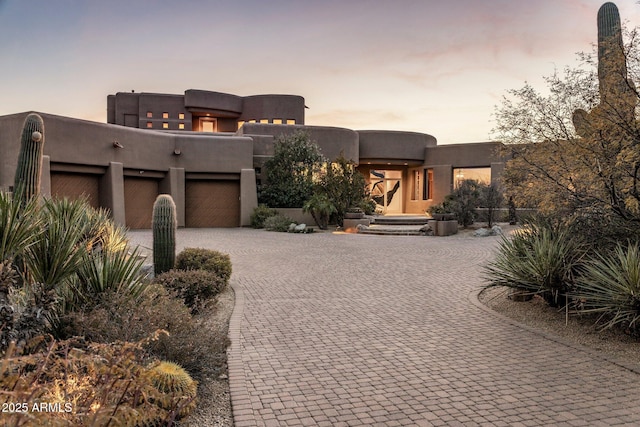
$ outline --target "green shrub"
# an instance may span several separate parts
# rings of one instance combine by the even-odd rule
[[[583,244],[576,239],[570,229],[559,224],[555,225],[539,221],[530,223],[525,229],[510,237],[504,236],[498,250],[497,257],[484,269],[485,276],[489,281],[487,287],[502,286],[524,290],[532,294],[540,294],[551,306],[556,306],[562,303],[571,287],[584,254]]]
[[[265,222],[264,228],[268,231],[287,232],[289,231],[289,226],[293,223],[295,223],[295,221],[288,217],[280,214],[268,218]]]
[[[133,342],[143,340],[158,330],[165,330],[169,335],[161,334],[157,340],[147,342],[144,347],[148,358],[166,360],[179,364],[195,377],[200,378],[204,370],[220,368],[226,362],[226,350],[228,339],[226,330],[212,330],[203,319],[193,317],[188,308],[181,299],[173,297],[168,290],[158,284],[150,284],[138,300],[127,298],[117,292],[109,291],[102,295],[99,302],[89,310],[70,313],[65,316],[66,336],[82,336],[93,342],[108,343],[116,341],[126,341]]]
[[[263,204],[261,204],[255,208],[250,218],[251,227],[257,229],[264,228],[264,223],[267,218],[274,216],[278,214],[277,210],[270,208]]]
[[[208,301],[216,297],[219,293],[223,291],[226,285],[226,281],[214,272],[203,270],[171,270],[156,277],[153,282],[161,284],[168,290],[184,300],[185,304],[191,309],[192,313],[196,313],[200,311]]]
[[[598,321],[606,329],[616,326],[621,326],[635,335],[640,334],[640,249],[637,243],[629,243],[626,248],[619,244],[611,254],[599,255],[585,263],[584,269],[577,281],[576,297],[580,302],[585,313],[596,313],[600,314]]]
[[[226,286],[231,276],[232,270],[232,264],[229,255],[218,251],[200,248],[186,248],[176,257],[176,269],[183,270],[196,270],[200,269],[215,273],[223,280]]]

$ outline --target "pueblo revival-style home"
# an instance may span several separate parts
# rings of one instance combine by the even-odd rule
[[[497,153],[497,143],[489,142],[437,146],[436,138],[427,134],[411,132],[371,130],[357,131],[344,128],[305,125],[305,103],[303,97],[292,95],[270,95],[242,96],[202,90],[188,90],[182,95],[120,92],[107,97],[108,115],[106,124],[40,113],[44,120],[45,135],[42,190],[45,195],[74,198],[85,197],[93,207],[108,207],[116,221],[132,228],[150,228],[152,204],[159,193],[170,193],[178,206],[178,225],[186,227],[234,227],[248,225],[250,216],[257,203],[257,187],[260,183],[265,161],[272,155],[274,138],[301,130],[307,131],[327,158],[333,159],[341,154],[357,163],[382,211],[386,214],[423,214],[430,205],[440,203],[460,180],[472,178],[487,182],[498,180],[505,164]],[[19,139],[26,112],[0,117],[0,189],[11,189],[19,151]]]

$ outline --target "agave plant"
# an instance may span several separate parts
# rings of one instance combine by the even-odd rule
[[[640,249],[637,243],[628,243],[626,247],[619,245],[609,255],[598,255],[587,262],[577,282],[576,295],[582,303],[584,313],[599,313],[600,316],[597,321],[605,329],[620,326],[627,328],[632,332],[637,333],[640,329]]]
[[[128,240],[125,227],[117,224],[111,219],[109,212],[105,209],[93,209],[88,207],[85,212],[87,216],[86,221],[85,235],[87,250],[92,251],[99,250],[107,252],[121,252],[128,250]]]
[[[528,293],[542,295],[550,305],[555,306],[560,303],[560,298],[566,296],[574,281],[576,272],[585,253],[582,245],[572,234],[569,228],[556,227],[540,222],[532,224],[526,229],[510,237],[503,236],[496,258],[484,269],[484,276],[489,282],[488,287],[502,286],[519,289]]]

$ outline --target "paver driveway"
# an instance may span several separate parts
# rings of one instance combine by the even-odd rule
[[[179,230],[179,245],[207,247],[231,253],[233,264],[232,282],[237,295],[230,333],[229,372],[235,423],[237,427],[248,426],[462,425],[521,426],[559,425],[578,426],[640,425],[640,376],[593,353],[584,352],[506,322],[478,306],[474,296],[481,283],[481,266],[491,258],[498,238],[387,236],[340,235],[326,233],[299,235],[242,229]]]

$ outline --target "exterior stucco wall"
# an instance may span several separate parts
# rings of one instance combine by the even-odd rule
[[[358,162],[359,156],[358,134],[355,131],[343,128],[314,126],[286,125],[264,124],[245,123],[241,129],[236,134],[249,136],[260,135],[268,135],[275,138],[284,135],[290,135],[298,131],[302,131],[307,132],[310,136],[311,140],[317,143],[323,155],[329,159],[333,160],[342,154],[348,159]],[[273,144],[269,145],[269,141],[265,139],[261,139],[258,148],[263,155],[272,155],[273,151]]]
[[[191,89],[184,92],[184,104],[187,109],[204,112],[209,111],[229,112],[229,116],[238,116],[242,113],[243,103],[242,97],[234,95],[218,92]]]
[[[119,92],[114,97],[113,106],[113,113],[108,112],[108,118],[113,117],[114,121],[109,123],[116,124],[122,126],[126,126],[126,116],[129,115],[138,116],[139,108],[139,93],[131,93]],[[108,107],[109,105],[109,97],[108,99]]]
[[[192,120],[191,113],[184,107],[184,96],[180,95],[157,94],[149,93],[143,93],[139,95],[138,128],[143,129],[147,128],[147,122],[152,123],[154,129],[163,129],[163,122],[168,124],[168,129],[175,130],[179,129],[179,123],[183,124],[185,130],[192,130]],[[147,112],[152,112],[152,117],[147,117]],[[184,118],[179,120],[179,114],[183,114]],[[163,113],[168,113],[168,118],[163,117]]]
[[[100,204],[110,209],[116,222],[124,223],[123,175],[138,173],[161,179],[161,191],[172,194],[179,209],[179,222],[184,225],[184,179],[185,173],[215,175],[225,175],[239,179],[243,170],[253,171],[253,140],[247,137],[225,136],[187,132],[157,132],[81,120],[40,113],[44,120],[45,134],[44,152],[52,169],[81,173],[94,173],[102,175],[100,182]],[[12,186],[20,147],[19,140],[24,120],[28,113],[0,117],[0,188],[7,189]],[[242,204],[245,212],[257,203],[255,192],[255,180],[250,182],[253,174],[244,173]],[[49,168],[44,168],[43,182],[48,182]],[[117,142],[122,148],[113,146]]]
[[[243,103],[241,120],[257,120],[266,119],[271,120],[275,119],[294,120],[296,125],[304,125],[305,102],[303,97],[294,95],[256,95],[254,96],[247,96],[243,98]]]
[[[374,131],[358,131],[359,138],[360,162],[365,162],[373,164],[378,163],[383,164],[387,163],[394,164],[423,164],[425,157],[425,149],[428,147],[435,147],[437,143],[436,137],[426,134],[411,132],[387,131]]]
[[[447,164],[451,165],[455,168],[462,167],[488,167],[495,162],[502,162],[503,160],[500,156],[498,151],[501,144],[497,142],[483,142],[479,143],[455,144],[427,148],[424,165],[436,165]]]

